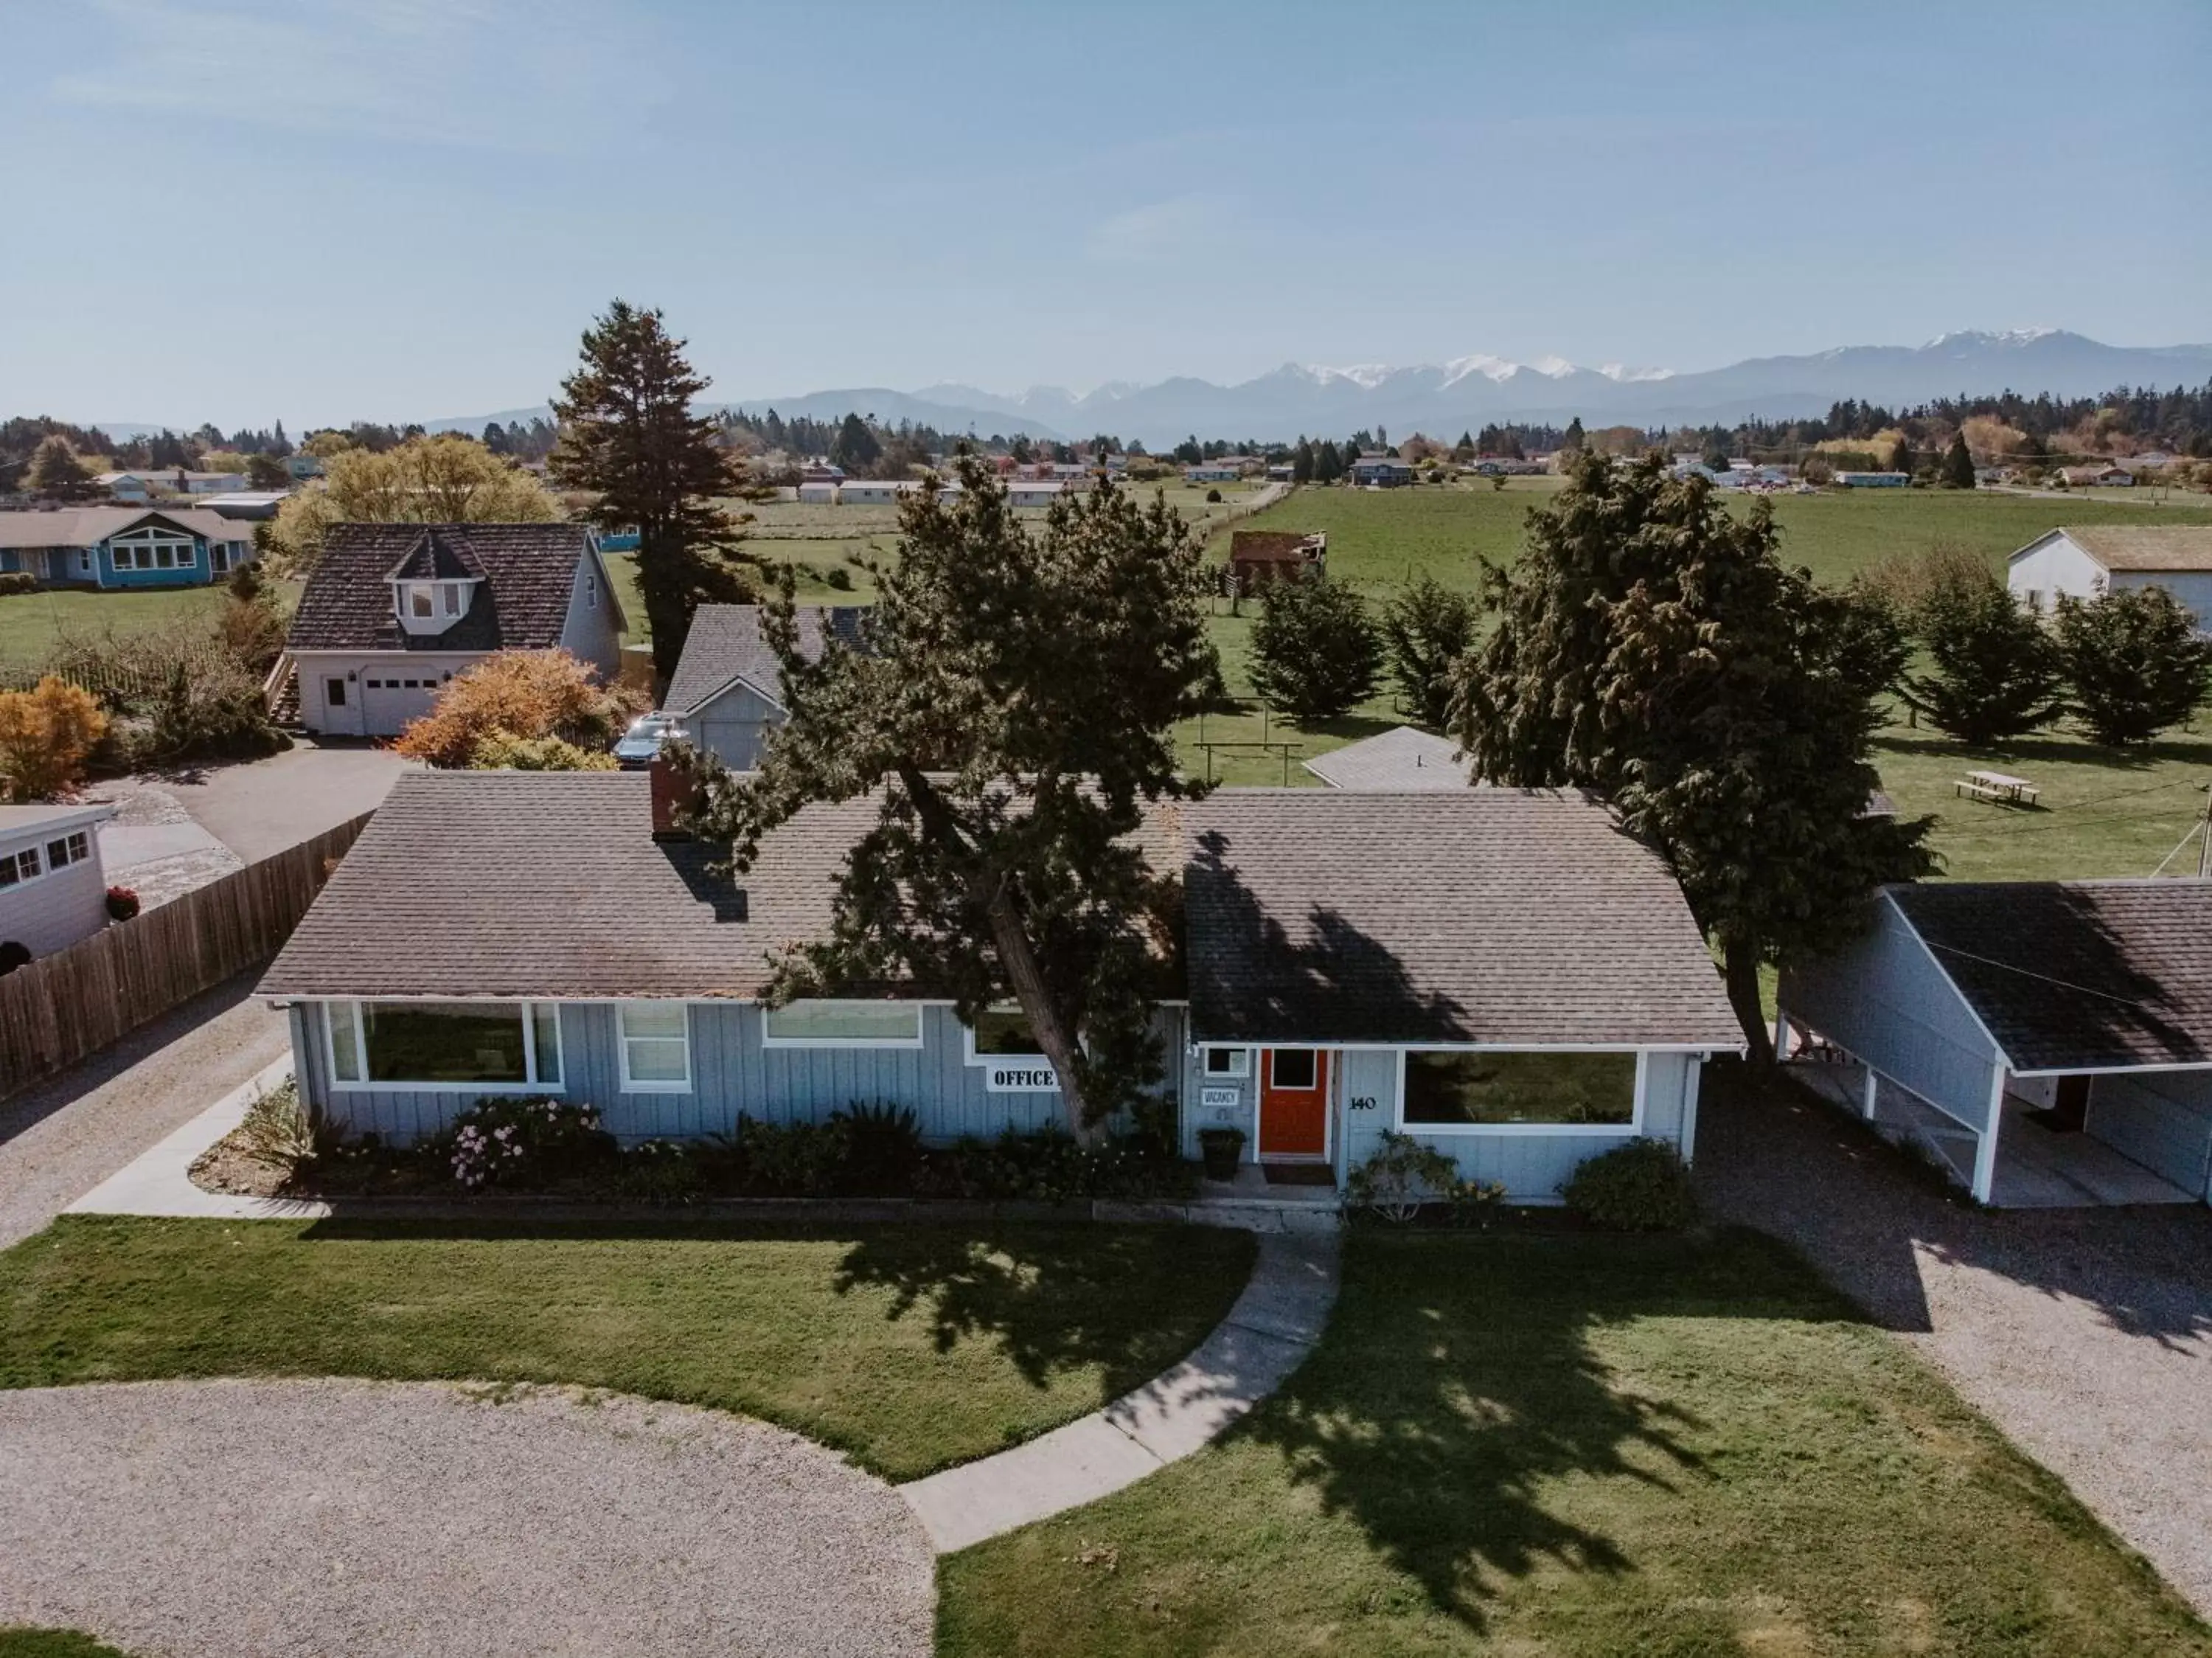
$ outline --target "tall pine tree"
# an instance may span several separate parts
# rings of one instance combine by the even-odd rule
[[[1522,786],[1583,785],[1608,800],[1627,829],[1657,847],[1669,862],[1695,916],[1720,948],[1728,991],[1754,1057],[1771,1058],[1759,994],[1759,970],[1831,950],[1861,926],[1865,901],[1881,882],[1917,878],[1935,866],[1923,841],[1931,823],[1865,814],[1878,777],[1869,756],[1881,716],[1877,702],[1905,659],[1904,638],[1885,607],[1814,586],[1807,573],[1783,566],[1767,503],[1737,519],[1700,478],[1671,481],[1656,455],[1627,468],[1590,453],[1572,462],[1570,485],[1530,518],[1528,548],[1510,570],[1486,567],[1485,600],[1497,626],[1462,662],[1454,734],[1469,753],[1477,780]]]
[[[565,380],[554,405],[562,435],[549,460],[549,473],[560,486],[597,494],[583,516],[605,529],[635,526],[641,536],[636,567],[659,674],[672,674],[694,613],[702,602],[751,602],[758,594],[750,577],[727,558],[742,536],[741,521],[718,503],[738,491],[724,453],[713,441],[714,423],[693,411],[693,403],[711,382],[694,371],[684,355],[685,342],[667,333],[660,313],[617,299],[583,336],[579,371]]]

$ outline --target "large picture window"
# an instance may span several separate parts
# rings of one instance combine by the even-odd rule
[[[683,1092],[690,1088],[688,1008],[681,1002],[635,1002],[621,1003],[618,1012],[622,1053],[622,1086],[628,1092]]]
[[[477,1087],[558,1089],[562,1079],[557,1009],[553,1005],[518,1003],[410,1003],[337,1002],[326,1004],[332,1080],[340,1086],[438,1088]]]
[[[1402,1117],[1407,1126],[1462,1127],[1536,1125],[1630,1127],[1634,1122],[1638,1065],[1636,1054],[1613,1052],[1408,1052],[1405,1056]]]
[[[920,1003],[884,1001],[802,1000],[765,1012],[763,1042],[769,1047],[855,1047],[920,1048],[922,1045],[922,1009]]]

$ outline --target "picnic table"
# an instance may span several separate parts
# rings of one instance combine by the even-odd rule
[[[2035,805],[2039,800],[2039,789],[2023,778],[1992,771],[1970,771],[1965,778],[1954,783],[1954,794],[1990,802],[2014,805]]]

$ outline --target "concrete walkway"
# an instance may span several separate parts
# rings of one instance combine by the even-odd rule
[[[198,1158],[240,1125],[254,1099],[285,1082],[292,1072],[289,1055],[273,1063],[66,1207],[64,1213],[235,1219],[308,1219],[326,1217],[331,1210],[328,1203],[224,1194],[205,1191],[191,1181],[190,1169]]]
[[[945,1554],[1105,1496],[1204,1447],[1274,1390],[1307,1356],[1320,1338],[1338,1290],[1339,1237],[1333,1232],[1262,1234],[1254,1276],[1223,1323],[1183,1362],[1104,1408],[1022,1446],[899,1487],[937,1551]]]

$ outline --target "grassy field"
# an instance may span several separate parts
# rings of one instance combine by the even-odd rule
[[[62,1631],[18,1628],[0,1630],[0,1658],[127,1658],[125,1654],[80,1633]]]
[[[226,588],[216,586],[151,591],[102,592],[72,590],[40,591],[0,597],[0,668],[34,667],[46,663],[56,645],[64,638],[94,639],[111,631],[118,636],[157,631],[189,619],[212,615],[228,599]],[[288,582],[276,583],[282,604],[288,612],[296,604],[300,583]]]
[[[1279,1394],[1226,1439],[1106,1501],[952,1556],[940,1568],[939,1653],[1085,1658],[1302,1653],[1590,1655],[1594,1658],[1888,1653],[2048,1658],[2212,1653],[2212,1637],[2151,1571],[1891,1337],[1866,1325],[1793,1255],[1753,1233],[1666,1240],[1361,1234],[1348,1238],[1344,1289],[1322,1346]]]
[[[997,1450],[1096,1408],[1182,1357],[1224,1314],[1249,1275],[1251,1238],[1203,1228],[1007,1227],[983,1237],[924,1225],[806,1231],[690,1223],[222,1222],[68,1218],[0,1255],[0,1387],[177,1377],[295,1375],[569,1382],[742,1412],[793,1429],[890,1478],[907,1478]]]

